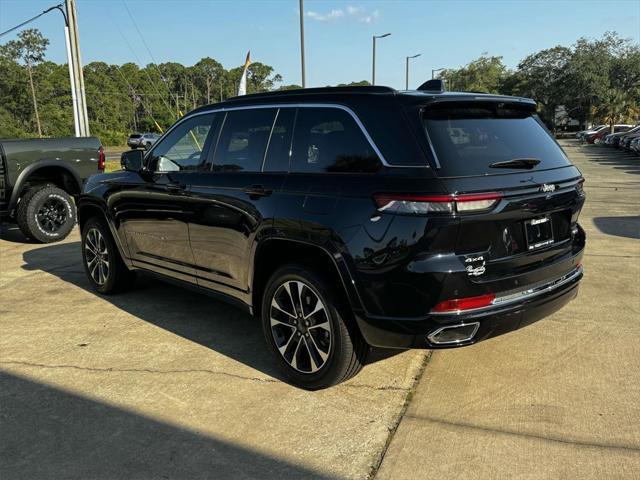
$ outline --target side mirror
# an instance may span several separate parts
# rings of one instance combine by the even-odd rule
[[[127,151],[122,153],[121,158],[121,166],[125,171],[139,172],[142,170],[144,163],[144,152],[138,149]]]

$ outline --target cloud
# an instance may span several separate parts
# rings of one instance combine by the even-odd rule
[[[323,14],[313,11],[308,11],[307,14],[308,17],[319,21],[328,21],[335,20],[339,18],[344,17],[344,11],[341,9],[332,9],[329,13]]]
[[[380,14],[379,10],[368,11],[365,7],[356,7],[351,5],[347,7],[347,12],[349,16],[355,19],[359,22],[368,24],[374,22],[379,18]]]
[[[323,22],[330,21],[335,21],[344,18],[354,20],[360,23],[364,23],[369,24],[377,21],[380,16],[379,10],[370,11],[364,7],[348,5],[345,10],[341,9],[333,9],[326,13],[323,13],[315,11],[307,11],[306,16],[312,19]]]

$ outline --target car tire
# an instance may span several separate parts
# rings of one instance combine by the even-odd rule
[[[356,375],[362,368],[369,348],[352,319],[350,310],[341,296],[332,286],[332,282],[303,266],[288,265],[276,271],[267,282],[262,301],[261,317],[264,335],[269,349],[284,374],[294,385],[307,390],[317,390],[338,384]]]
[[[65,191],[52,184],[44,184],[29,188],[19,201],[16,214],[16,223],[23,234],[32,240],[42,243],[49,243],[59,241],[67,237],[76,223],[76,211],[72,197]]]
[[[128,269],[120,255],[110,230],[104,220],[97,217],[89,218],[83,228],[81,240],[83,264],[88,278],[94,290],[103,294],[111,294],[121,292],[131,288],[135,280],[136,274]]]
[[[150,142],[146,142],[144,148],[145,150],[149,150],[151,148],[152,144]]]

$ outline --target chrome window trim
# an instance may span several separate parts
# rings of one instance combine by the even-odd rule
[[[440,163],[429,134],[428,131],[426,124],[424,124],[423,127],[424,130],[426,135],[428,145],[433,156],[436,168],[438,169],[442,168]]]
[[[533,287],[526,290],[508,294],[495,298],[489,306],[465,310],[461,310],[446,312],[431,312],[430,315],[436,316],[459,315],[464,315],[470,313],[475,313],[492,310],[496,307],[505,306],[519,302],[528,300],[544,293],[550,292],[570,282],[583,273],[583,267],[579,266],[571,272],[544,284]]]
[[[266,145],[261,164],[260,170],[259,170],[261,173],[264,172],[264,169],[272,137],[275,126],[280,113],[281,108],[277,108],[276,111],[269,134],[269,137]]]
[[[214,113],[234,111],[237,110],[258,109],[271,108],[279,109],[286,108],[333,108],[342,110],[348,113],[356,123],[383,165],[389,168],[430,168],[429,164],[421,165],[399,165],[391,164],[386,160],[359,118],[351,108],[344,105],[331,103],[270,103],[266,104],[231,106],[207,109],[199,112],[187,115],[173,124],[154,144],[145,156],[145,160],[171,131],[182,123],[196,116]]]

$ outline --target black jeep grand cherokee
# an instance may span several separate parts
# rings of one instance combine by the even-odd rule
[[[111,293],[129,286],[136,270],[157,274],[230,300],[261,318],[267,345],[288,378],[302,388],[317,389],[338,383],[358,373],[369,346],[405,348],[439,348],[464,346],[522,327],[553,313],[577,295],[586,236],[576,221],[584,202],[583,179],[539,120],[532,99],[426,90],[400,92],[384,87],[311,89],[251,95],[195,110],[177,122],[148,152],[133,151],[122,154],[123,171],[91,177],[78,202],[84,262],[89,279],[99,293]]]

